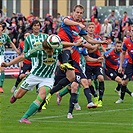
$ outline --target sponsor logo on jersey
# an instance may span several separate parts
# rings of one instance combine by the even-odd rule
[[[45,60],[44,58],[44,62],[43,60],[44,64],[49,65],[53,64],[55,61],[55,59],[53,58],[46,58]]]

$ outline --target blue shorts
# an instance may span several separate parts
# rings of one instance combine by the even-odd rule
[[[123,75],[123,80],[129,79],[130,80],[132,78],[133,74],[133,64],[128,63],[125,69],[124,76]]]

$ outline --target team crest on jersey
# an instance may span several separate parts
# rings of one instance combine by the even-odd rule
[[[4,45],[3,44],[3,42],[0,42],[0,46]]]
[[[44,64],[49,65],[53,64],[55,61],[55,59],[53,58],[46,58],[45,60],[44,58],[44,62],[43,60]]]

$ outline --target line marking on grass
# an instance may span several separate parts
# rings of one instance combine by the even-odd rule
[[[87,113],[75,113],[74,116],[79,116],[79,115],[88,115],[88,114],[101,114],[101,113],[112,113],[112,112],[119,112],[119,111],[128,111],[128,110],[133,110],[133,108],[128,108],[128,109],[115,109],[115,110],[105,110],[105,111],[93,111],[93,112],[87,112]],[[44,119],[62,118],[62,117],[66,117],[66,115],[57,115],[57,116],[45,116],[45,117],[40,117],[40,118],[31,118],[30,120],[33,121],[39,120],[40,121],[40,120],[44,120]],[[127,125],[131,125],[131,124],[127,124]],[[55,121],[54,121],[55,122]],[[82,123],[82,122],[81,123]],[[93,123],[93,122],[92,122]],[[120,123],[121,124],[121,123]],[[126,125],[126,124],[125,124]]]
[[[124,126],[133,126],[133,124],[129,123],[121,123],[107,122],[100,122],[102,121],[98,122],[89,122],[91,121],[87,122],[89,121],[84,122],[78,121],[70,121],[70,120],[74,120],[72,119],[67,119],[66,117],[66,121],[61,121],[57,120],[59,121],[55,120],[56,121],[52,120],[52,121],[47,120],[49,121],[41,120],[31,120],[34,121],[39,122],[52,123],[56,123],[54,122],[59,123],[68,123],[69,120],[69,124],[70,123],[73,124],[91,124],[104,125],[111,125]]]

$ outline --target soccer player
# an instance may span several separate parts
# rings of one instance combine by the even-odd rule
[[[90,87],[91,91],[95,98],[95,105],[96,103],[98,107],[102,107],[102,102],[104,91],[104,80],[102,64],[101,62],[92,62],[86,61],[86,68],[85,73],[87,77]],[[97,49],[88,49],[88,55],[93,58],[97,58],[101,56],[102,56],[100,49],[100,47],[95,48]],[[92,75],[95,75],[99,82],[99,99],[97,99],[97,96],[94,90],[94,87],[92,85]],[[88,36],[90,36],[92,38],[97,40],[98,38],[94,35],[94,31],[95,25],[92,21],[91,23],[89,23],[87,31],[88,31]]]
[[[9,43],[15,51],[19,54],[19,50],[15,47],[14,43],[12,42],[10,38],[7,34],[3,33],[3,27],[1,21],[0,24],[0,62],[1,64],[4,60],[4,56],[5,46],[6,43]],[[2,87],[3,87],[4,80],[5,76],[4,71],[4,67],[0,66],[0,93],[3,93],[4,92]]]
[[[133,74],[133,25],[131,25],[131,29],[130,34],[131,37],[124,40],[122,49],[122,53],[120,55],[120,65],[118,71],[120,74],[122,71],[122,66],[126,52],[127,50],[128,54],[128,63],[125,69],[123,78],[122,82],[121,93],[120,99],[115,102],[120,103],[122,103],[124,100],[125,93],[126,91],[127,85],[130,79],[132,78]]]
[[[49,35],[40,32],[41,26],[41,22],[38,20],[34,20],[31,25],[32,31],[32,33],[28,36],[25,38],[24,43],[24,48],[23,52],[25,53],[29,51],[27,50],[30,50],[34,48],[35,46],[36,48],[37,42],[39,45],[41,41],[42,43],[48,36]],[[33,68],[36,63],[36,58],[31,58],[32,62],[32,66]]]
[[[8,63],[3,62],[1,65],[4,67],[6,67],[24,60],[24,59],[33,57],[37,60],[36,64],[29,75],[28,75],[22,83],[19,89],[15,91],[13,95],[10,100],[11,103],[13,103],[18,99],[19,99],[24,96],[27,92],[27,91],[35,89],[34,88],[34,86],[38,85],[38,92],[39,92],[36,99],[30,106],[26,113],[22,116],[21,120],[19,121],[20,123],[31,124],[31,123],[28,119],[32,114],[36,112],[45,98],[46,96],[46,92],[50,90],[46,90],[46,86],[50,88],[52,88],[54,81],[54,75],[57,64],[58,56],[59,54],[62,50],[62,46],[60,41],[58,42],[60,46],[60,47],[54,49],[51,47],[50,47],[48,43],[51,36],[48,37],[48,38],[44,40],[42,44],[40,42],[40,46],[38,43],[38,46],[29,51],[23,55],[19,56],[10,62]]]
[[[30,71],[32,67],[31,64],[31,59],[26,59],[22,62],[22,66],[16,81],[14,86],[12,87],[11,92],[13,93],[18,86],[19,84],[22,80]],[[24,41],[21,41],[19,44],[19,49],[22,55],[24,48]],[[24,38],[25,38],[29,35],[31,34],[27,31],[24,33]]]
[[[115,90],[120,93],[122,81],[123,74],[122,73],[118,73],[118,67],[119,69],[118,63],[119,57],[120,59],[120,54],[122,50],[121,47],[122,47],[122,43],[121,41],[117,41],[114,47],[115,48],[113,48],[110,50],[104,53],[105,61],[105,74],[112,80],[116,81],[118,84]],[[129,93],[130,96],[133,96],[133,92],[132,94],[126,87],[126,92]]]
[[[87,35],[87,31],[86,33],[84,22],[83,24],[83,19],[84,7],[81,5],[78,5],[74,6],[74,7],[72,16],[68,16],[63,19],[61,26],[59,30],[58,34],[62,41],[63,47],[63,51],[59,56],[59,60],[61,64],[61,68],[63,69],[67,69],[66,73],[68,73],[68,69],[69,71],[69,75],[72,75],[68,78],[70,78],[73,80],[68,80],[70,81],[69,83],[72,82],[74,81],[75,77],[74,67],[69,63],[68,63],[71,57],[71,51],[72,47],[70,46],[80,46],[82,44],[80,40],[81,40],[79,35],[80,35],[87,40],[86,42],[83,42],[85,47],[91,48],[98,47],[96,46],[92,46],[87,43],[87,41],[89,41],[91,43],[105,43],[106,41],[105,42],[94,40],[88,36]],[[48,102],[52,95],[61,89],[57,88],[56,90],[54,89],[51,90],[50,95],[46,98]],[[76,44],[73,42],[77,42]],[[64,82],[68,82],[67,83],[69,82],[67,81]]]
[[[69,68],[68,61],[70,57],[71,53],[70,50],[71,52],[71,47],[69,46],[73,45],[70,43],[73,43],[80,38],[81,35],[87,42],[84,43],[86,43],[86,47],[89,47],[90,48],[95,46],[88,45],[87,41],[88,42],[94,44],[100,43],[104,43],[107,41],[99,41],[95,40],[88,36],[86,31],[86,27],[84,23],[83,17],[84,11],[84,7],[81,5],[75,5],[73,9],[73,13],[72,16],[68,16],[63,19],[60,30],[59,30],[58,34],[60,37],[64,46],[64,48],[63,52],[61,56],[62,60],[61,65],[62,68],[67,67]]]
[[[72,113],[74,108],[74,104],[78,102],[76,101],[77,97],[77,91],[80,83],[83,86],[84,90],[84,95],[86,96],[87,102],[87,108],[97,108],[97,104],[96,106],[92,101],[91,90],[90,90],[88,81],[82,70],[80,66],[80,54],[82,54],[86,60],[86,61],[93,62],[101,62],[103,61],[103,57],[95,58],[95,59],[88,56],[88,53],[86,48],[82,46],[75,46],[77,47],[72,47],[72,51],[71,55],[73,63],[74,68],[75,66],[75,71],[76,77],[74,82],[72,82],[71,87],[71,94],[69,106],[69,110],[68,113],[67,118],[73,118]]]

